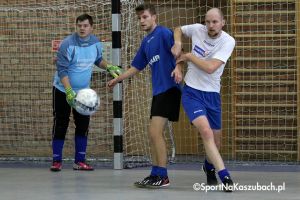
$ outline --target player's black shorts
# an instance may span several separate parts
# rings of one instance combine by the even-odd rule
[[[179,88],[175,87],[174,87],[160,94],[153,96],[151,108],[151,113],[150,118],[152,118],[152,116],[158,116],[166,118],[170,121],[178,121],[179,117],[180,106],[181,98],[181,92]]]

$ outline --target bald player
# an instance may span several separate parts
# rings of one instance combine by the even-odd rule
[[[227,169],[225,168],[223,160],[219,152],[221,140],[221,113],[220,82],[223,71],[227,61],[231,55],[235,45],[235,39],[221,29],[225,24],[224,16],[221,10],[217,8],[212,8],[205,14],[205,25],[199,24],[195,24],[187,25],[175,28],[174,33],[174,44],[171,50],[176,59],[176,63],[183,62],[187,62],[188,69],[184,79],[186,84],[183,89],[182,96],[182,102],[184,109],[193,125],[197,128],[202,138],[206,154],[206,158],[202,167],[207,177],[207,185],[217,185],[218,183],[216,176],[216,171],[223,184],[223,190],[231,193],[233,182]],[[191,39],[192,43],[192,51],[187,53],[182,52],[182,35]]]

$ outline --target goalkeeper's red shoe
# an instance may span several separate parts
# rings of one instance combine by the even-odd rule
[[[62,162],[57,161],[53,161],[52,166],[50,168],[51,171],[56,172],[61,171],[62,167]]]
[[[89,171],[93,171],[94,169],[93,167],[84,162],[76,162],[78,163],[74,163],[73,166],[73,170],[78,170]]]

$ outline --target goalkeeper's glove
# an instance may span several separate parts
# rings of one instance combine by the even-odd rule
[[[71,107],[74,107],[76,94],[71,87],[67,87],[66,89],[65,87],[66,95],[66,99],[68,103]]]
[[[107,67],[107,71],[115,78],[116,78],[123,73],[122,67],[121,69],[120,67],[108,64]]]

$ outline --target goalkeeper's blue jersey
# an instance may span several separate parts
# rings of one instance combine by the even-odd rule
[[[58,89],[63,92],[65,92],[65,90],[61,80],[63,77],[68,76],[71,86],[75,92],[79,92],[77,91],[84,88],[89,88],[90,83],[91,79],[93,66],[94,64],[99,65],[102,59],[102,46],[99,40],[95,35],[91,35],[84,39],[79,37],[77,33],[74,33],[63,40],[61,44],[57,53],[57,63],[56,61],[57,70],[54,76],[54,81],[53,85]]]
[[[143,70],[148,64],[150,66],[152,74],[152,88],[153,96],[157,95],[173,87],[179,87],[179,85],[175,82],[173,77],[170,76],[175,67],[175,59],[171,52],[171,48],[174,43],[173,32],[169,29],[165,27],[161,26],[157,26],[153,31],[144,38],[138,51],[131,64],[131,65],[139,70]]]

